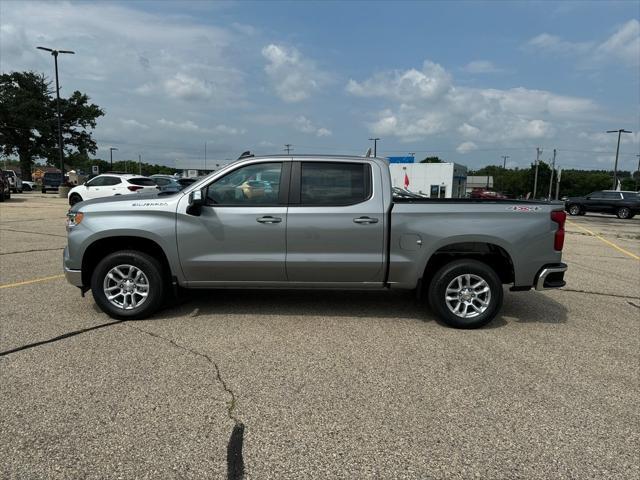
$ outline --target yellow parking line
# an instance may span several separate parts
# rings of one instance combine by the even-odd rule
[[[62,274],[46,277],[39,278],[15,283],[5,284],[0,285],[0,289],[16,287],[20,286],[25,285],[41,282],[62,278],[65,276]]]
[[[567,223],[568,223],[577,227],[605,243],[611,246],[617,250],[627,255],[636,260],[640,260],[640,257],[631,252],[624,249],[614,243],[591,231],[567,219]]]

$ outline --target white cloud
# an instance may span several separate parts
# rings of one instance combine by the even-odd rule
[[[127,128],[131,128],[138,129],[147,130],[151,127],[138,121],[134,119],[121,119],[120,121],[123,126]]]
[[[456,149],[457,153],[465,154],[475,150],[479,147],[473,142],[468,141],[460,144]]]
[[[304,116],[299,116],[294,120],[293,127],[297,130],[304,133],[313,134],[318,137],[322,137],[331,136],[332,132],[328,129],[323,127],[318,127],[310,120]]]
[[[350,79],[346,88],[347,92],[357,96],[366,97],[388,97],[403,101],[411,101],[417,99],[432,99],[440,96],[448,91],[451,87],[451,76],[439,65],[429,61],[425,61],[422,70],[410,69],[406,71],[395,71],[377,73],[371,78],[361,82]]]
[[[181,122],[176,122],[171,120],[167,120],[162,118],[157,121],[161,126],[179,130],[190,131],[198,131],[202,129],[192,121],[189,120]]]
[[[210,98],[212,94],[212,90],[211,86],[201,79],[179,72],[172,77],[167,79],[163,83],[164,90],[167,95],[175,98],[179,98],[187,100],[204,100]]]
[[[178,121],[178,122],[161,118],[156,122],[161,126],[172,129],[190,132],[197,132],[222,135],[238,135],[246,133],[247,130],[228,126],[224,124],[220,124],[210,128],[202,127],[190,120],[182,121]]]
[[[573,119],[582,119],[596,110],[595,104],[589,99],[558,95],[547,91],[526,89],[521,87],[506,90],[459,87],[454,84],[450,74],[439,65],[426,61],[421,72],[414,69],[404,71],[381,72],[362,82],[350,80],[346,90],[354,95],[383,97],[392,103],[379,112],[369,126],[371,132],[378,135],[394,136],[403,141],[414,141],[424,139],[430,136],[456,132],[463,140],[476,143],[518,141],[553,137],[557,129],[555,124]]]
[[[640,22],[636,19],[632,19],[617,28],[615,32],[605,40],[600,43],[596,41],[572,42],[548,33],[543,33],[531,39],[525,44],[525,48],[542,52],[560,55],[572,56],[581,62],[581,66],[591,68],[614,62],[630,67],[638,67],[640,63]]]
[[[602,60],[609,58],[615,58],[627,65],[632,66],[636,66],[640,65],[640,22],[634,18],[623,25],[612,35],[604,42],[598,46],[595,53],[598,58]]]
[[[566,54],[570,55],[584,53],[588,52],[593,46],[593,42],[572,42],[564,40],[558,36],[546,33],[543,33],[531,39],[527,42],[526,46],[531,48],[558,54]]]
[[[270,79],[277,94],[281,99],[287,102],[296,102],[307,99],[329,81],[329,76],[318,69],[313,61],[304,58],[297,49],[274,44],[270,44],[262,49],[262,55],[268,62],[265,67],[265,71]]]
[[[483,60],[473,60],[463,67],[463,70],[469,73],[476,74],[484,74],[499,73],[504,72],[504,69],[496,67],[491,61]]]

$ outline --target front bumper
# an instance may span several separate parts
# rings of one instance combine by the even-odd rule
[[[564,274],[568,268],[566,264],[562,263],[555,264],[547,264],[540,270],[536,276],[535,283],[535,290],[543,290],[556,288],[560,288],[566,285],[564,278]]]
[[[68,282],[72,285],[82,288],[83,286],[82,275],[82,271],[80,270],[71,269],[67,267],[67,262],[69,258],[68,253],[68,247],[65,247],[63,255],[63,268],[65,277]]]

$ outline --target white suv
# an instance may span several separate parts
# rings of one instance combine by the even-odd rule
[[[158,193],[158,188],[154,181],[149,178],[137,175],[129,174],[105,174],[94,177],[84,184],[75,187],[70,190],[68,196],[69,204],[72,206],[81,201],[109,196],[139,193]]]

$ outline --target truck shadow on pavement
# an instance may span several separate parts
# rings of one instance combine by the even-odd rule
[[[237,315],[343,317],[368,318],[386,318],[392,320],[414,320],[424,322],[438,321],[424,299],[417,299],[414,292],[404,291],[389,292],[277,290],[194,290],[183,293],[178,305],[166,308],[154,315],[150,320],[170,319],[180,317],[198,316]],[[498,328],[510,322],[521,323],[546,323],[553,324],[567,322],[567,310],[565,306],[546,295],[535,292],[523,293],[510,293],[505,290],[505,299],[501,313],[486,328]]]

